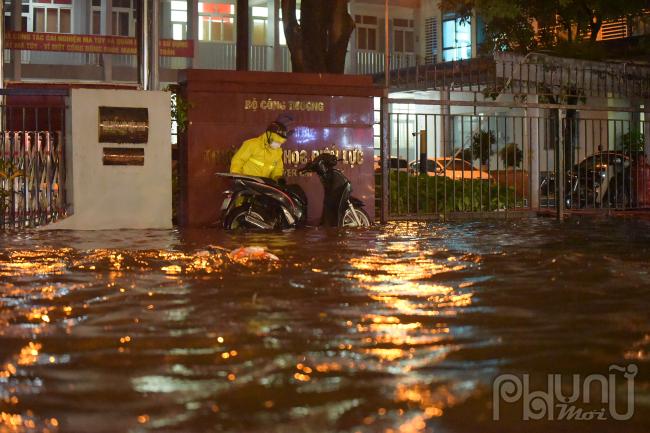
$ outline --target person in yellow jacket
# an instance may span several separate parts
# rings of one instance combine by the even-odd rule
[[[230,172],[245,175],[270,178],[276,182],[283,176],[282,145],[293,132],[289,127],[290,117],[286,116],[281,116],[268,126],[265,132],[259,136],[246,140],[232,158]]]

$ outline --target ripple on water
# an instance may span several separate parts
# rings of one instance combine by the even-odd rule
[[[634,362],[640,366],[637,381],[639,401],[647,401],[650,304],[647,263],[649,225],[634,221],[560,225],[549,220],[446,224],[400,223],[356,232],[319,229],[269,234],[226,234],[216,231],[35,232],[1,236],[0,266],[0,432],[46,431],[302,431],[385,432],[549,430],[554,424],[520,424],[517,417],[497,425],[491,423],[491,382],[501,372],[525,372],[540,379],[550,372],[578,374],[605,373],[610,363]],[[279,261],[238,261],[227,253],[236,247],[260,244],[279,257]],[[620,431],[634,431],[650,419],[643,413]],[[597,431],[598,426],[574,425],[574,431]]]

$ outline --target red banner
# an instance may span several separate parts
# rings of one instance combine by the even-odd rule
[[[193,40],[181,40],[161,39],[159,42],[159,52],[160,56],[173,57],[193,57],[194,53],[193,47]]]
[[[51,33],[21,32],[8,31],[5,35],[5,48],[19,50],[51,51],[75,52],[109,54],[137,55],[137,43],[136,38],[130,37],[87,35]],[[193,40],[174,40],[164,39],[159,41],[160,56],[175,57],[193,57]]]

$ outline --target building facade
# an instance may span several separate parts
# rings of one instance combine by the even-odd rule
[[[217,69],[234,69],[236,62],[236,0],[159,0],[160,39],[192,41],[192,55],[187,57],[160,57],[161,82],[176,82],[177,70],[188,68]],[[435,1],[391,0],[388,12],[391,69],[404,68],[420,64],[468,58],[476,55],[477,34],[471,22],[465,23],[441,13]],[[23,0],[19,6],[11,1],[5,1],[5,29],[9,31],[71,35],[135,37],[137,30],[137,0]],[[42,81],[136,82],[136,55],[61,51],[30,49],[8,51],[4,61],[9,63],[5,78],[14,81]],[[346,74],[372,74],[383,72],[386,34],[384,0],[351,0],[349,7],[356,24],[356,30],[350,40],[346,65]],[[258,71],[291,71],[290,57],[284,36],[279,0],[249,0],[250,69]]]
[[[346,74],[375,74],[383,72],[386,38],[389,44],[391,70],[477,57],[484,38],[479,17],[462,20],[453,14],[441,12],[438,0],[390,0],[388,11],[388,38],[385,33],[385,0],[350,0],[349,9],[357,27],[349,42]],[[235,70],[236,60],[236,0],[160,0],[158,19],[161,39],[192,42],[192,51],[188,57],[160,57],[160,80],[163,84],[177,81],[177,70],[190,68]],[[21,0],[20,5],[13,1],[5,1],[5,29],[22,32],[73,35],[135,37],[137,32],[137,0]],[[11,65],[5,74],[6,79],[17,81],[42,81],[137,82],[136,56],[132,54],[112,54],[93,52],[74,52],[31,49],[12,52],[4,57]],[[283,32],[280,0],[249,0],[250,69],[257,71],[291,71],[290,57]],[[598,40],[629,37],[648,30],[647,20],[632,25],[625,19],[605,21]]]

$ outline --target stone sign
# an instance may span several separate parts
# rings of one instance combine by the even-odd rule
[[[268,125],[281,114],[292,116],[295,133],[282,145],[286,182],[298,184],[304,188],[309,201],[308,222],[316,225],[320,219],[323,196],[322,186],[315,174],[299,175],[298,169],[322,152],[334,153],[340,160],[338,166],[351,181],[354,195],[363,201],[370,216],[374,217],[373,124],[374,120],[373,97],[381,95],[382,89],[375,87],[369,77],[330,75],[188,70],[183,80],[183,93],[189,107],[187,128],[180,154],[181,192],[180,223],[187,226],[210,226],[218,221],[223,191],[231,185],[228,180],[218,178],[214,173],[228,171],[232,157],[244,140],[261,135]]]

